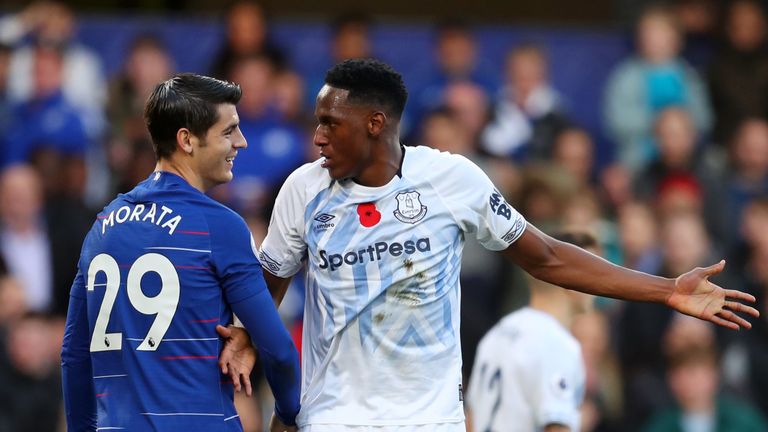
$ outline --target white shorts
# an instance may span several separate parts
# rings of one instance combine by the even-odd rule
[[[301,432],[466,432],[466,427],[464,422],[420,425],[390,426],[367,426],[345,425],[308,425],[298,430]]]

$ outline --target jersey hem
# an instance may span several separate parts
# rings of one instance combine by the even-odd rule
[[[297,422],[297,425],[301,428],[307,426],[319,425],[328,426],[328,425],[335,426],[397,426],[395,427],[404,426],[435,425],[459,423],[465,422],[465,418],[461,417],[462,418],[456,418],[433,420],[424,420],[405,422],[387,421],[379,422],[375,421],[363,422],[350,422],[342,423],[331,421],[317,421]]]

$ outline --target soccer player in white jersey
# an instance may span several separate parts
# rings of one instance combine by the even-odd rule
[[[708,277],[723,270],[724,262],[691,271],[675,279],[657,277],[616,266],[577,247],[553,239],[531,225],[507,203],[483,171],[466,158],[423,147],[403,147],[400,142],[400,118],[408,95],[400,75],[389,66],[374,59],[353,59],[331,67],[317,98],[315,113],[318,124],[313,138],[322,158],[295,170],[284,184],[276,200],[268,232],[260,251],[265,278],[276,302],[280,302],[292,276],[306,263],[307,271],[302,368],[302,407],[296,421],[303,432],[352,431],[464,432],[459,324],[459,264],[465,236],[474,236],[487,248],[501,251],[534,277],[563,287],[609,297],[664,303],[682,312],[732,328],[750,326],[737,312],[758,316],[758,311],[739,301],[755,301],[751,295],[710,284]],[[235,329],[231,342],[235,347],[222,353],[221,363],[231,363],[240,344],[247,344],[246,333]]]
[[[585,368],[579,344],[569,331],[573,320],[577,315],[589,311],[592,306],[592,296],[580,292],[565,290],[545,282],[529,278],[530,305],[506,315],[480,340],[468,389],[467,406],[469,431],[523,432],[539,431],[548,432],[578,432],[580,428],[580,406],[583,400],[585,381]],[[559,240],[573,244],[594,253],[598,253],[598,245],[595,237],[585,231],[569,230],[553,236]]]

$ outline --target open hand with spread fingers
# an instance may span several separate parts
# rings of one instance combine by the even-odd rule
[[[678,277],[675,281],[674,290],[667,300],[667,305],[682,313],[718,324],[724,327],[736,330],[743,328],[751,329],[751,323],[737,314],[741,313],[755,317],[759,317],[759,312],[754,308],[743,303],[754,303],[756,299],[752,295],[736,290],[724,289],[708,280],[711,276],[721,273],[725,266],[726,261],[722,260],[718,263],[704,268],[698,267]]]
[[[232,326],[225,327],[221,325],[217,325],[216,330],[219,335],[226,340],[220,356],[218,364],[223,374],[228,375],[232,378],[235,391],[239,392],[244,388],[247,396],[252,396],[252,387],[250,379],[250,375],[256,361],[256,351],[251,343],[247,333],[244,329]]]

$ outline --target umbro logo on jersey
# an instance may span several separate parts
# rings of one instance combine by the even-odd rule
[[[314,217],[314,220],[322,223],[326,223],[335,218],[335,216],[330,214],[325,213],[321,213]]]
[[[281,265],[275,260],[262,251],[259,255],[260,262],[262,263],[262,266],[266,266],[270,272],[275,273],[279,272]]]
[[[321,213],[314,217],[315,221],[319,222],[319,224],[314,225],[313,229],[317,232],[320,231],[324,231],[334,227],[336,224],[329,222],[336,217],[330,214],[325,213]]]

